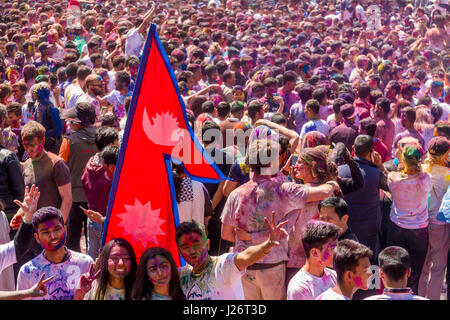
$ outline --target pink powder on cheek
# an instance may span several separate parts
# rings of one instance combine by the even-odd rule
[[[361,287],[363,286],[362,279],[359,277],[354,277],[353,280],[354,282],[357,287]]]
[[[42,152],[44,145],[44,143],[41,143],[41,145],[40,143],[36,152],[36,155],[38,155]]]
[[[326,262],[326,261],[330,255],[328,249],[328,247],[324,252],[322,256],[322,261],[325,262]]]

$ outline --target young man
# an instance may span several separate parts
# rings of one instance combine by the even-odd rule
[[[354,192],[346,194],[344,198],[348,206],[348,210],[349,218],[348,223],[352,230],[358,238],[359,242],[369,247],[373,252],[372,264],[376,264],[380,245],[379,235],[381,231],[380,189],[389,191],[387,183],[387,170],[382,166],[381,157],[373,149],[373,138],[367,135],[359,135],[355,140],[354,146],[355,160],[357,162],[364,177],[364,186],[360,189]],[[351,177],[350,167],[347,165],[342,165],[338,167],[339,177],[346,178]]]
[[[99,54],[99,46],[97,42],[92,40],[90,40],[87,44],[88,54],[81,59],[89,68],[94,68],[94,66],[93,62],[91,58],[94,55]]]
[[[306,103],[305,110],[305,116],[310,120],[304,124],[301,130],[300,135],[300,139],[303,139],[306,133],[313,131],[318,131],[322,133],[327,137],[329,133],[329,127],[325,121],[319,117],[320,108],[320,104],[316,99],[311,99]]]
[[[87,76],[85,86],[85,90],[84,94],[79,97],[76,104],[83,103],[91,104],[94,108],[96,117],[94,122],[99,122],[101,118],[102,114],[102,108],[107,106],[108,103],[103,97],[105,93],[104,88],[104,83],[101,76],[96,74],[91,74]]]
[[[318,114],[319,118],[326,121],[328,117],[328,116],[332,114],[332,109],[328,101],[327,90],[324,88],[316,88],[313,92],[313,99],[317,100],[320,106],[319,112]]]
[[[222,238],[231,242],[235,242],[235,251],[240,252],[245,250],[252,244],[261,243],[267,234],[267,228],[262,221],[264,217],[269,217],[272,211],[276,212],[276,221],[280,222],[286,218],[290,212],[304,208],[308,202],[318,201],[332,195],[334,191],[338,189],[337,183],[331,181],[316,187],[311,187],[286,181],[280,172],[278,166],[280,150],[278,142],[263,139],[252,142],[246,156],[246,162],[253,174],[252,179],[231,192],[228,198],[221,218],[222,222]],[[282,241],[281,246],[277,248],[258,263],[249,267],[242,281],[246,299],[284,300],[286,296],[286,287],[285,282],[286,268],[285,264],[288,259],[288,241]],[[288,219],[289,223],[288,232],[292,229],[294,218]]]
[[[146,38],[147,32],[148,27],[153,17],[156,10],[157,5],[152,1],[152,7],[147,11],[143,17],[143,20],[139,20],[136,26],[128,31],[126,35],[125,54],[126,57],[133,55],[139,57],[141,56],[141,52]]]
[[[392,150],[395,132],[395,126],[393,122],[389,117],[390,112],[391,108],[391,103],[389,99],[384,97],[376,99],[375,113],[377,129],[375,135],[378,138],[387,146],[388,152]]]
[[[25,254],[32,243],[33,234],[32,223],[32,217],[36,210],[37,203],[40,195],[39,190],[33,185],[30,190],[27,186],[23,203],[16,199],[16,203],[20,206],[19,213],[20,218],[16,221],[21,224],[13,240],[0,246],[0,273],[13,264]],[[0,300],[15,300],[38,296],[42,296],[48,293],[45,284],[54,278],[49,278],[43,281],[44,274],[36,285],[29,289],[18,291],[0,291]]]
[[[358,289],[367,290],[368,287],[367,283],[372,273],[370,269],[371,264],[369,259],[372,255],[372,251],[364,245],[352,240],[341,240],[337,245],[334,252],[333,263],[333,268],[337,275],[337,283],[334,287],[329,289],[318,296],[315,300],[351,300],[353,295]]]
[[[30,298],[37,300],[72,300],[78,283],[82,274],[88,272],[93,261],[89,256],[69,250],[65,245],[66,235],[64,221],[61,211],[53,207],[43,207],[37,211],[33,216],[32,222],[35,240],[41,245],[44,250],[41,254],[21,267],[17,281],[17,290],[29,289],[40,279],[43,274],[55,277],[48,284],[48,293],[42,297]]]
[[[337,281],[335,272],[329,268],[333,268],[333,253],[337,243],[337,238],[340,231],[338,227],[328,222],[315,221],[308,224],[302,234],[302,241],[306,257],[306,263],[294,277],[290,280],[287,291],[287,300],[313,300],[322,293],[335,286]]]
[[[395,137],[393,143],[392,157],[395,158],[395,153],[396,147],[401,139],[405,137],[412,137],[417,139],[423,148],[425,148],[425,142],[423,137],[421,133],[414,128],[414,124],[416,120],[416,110],[411,107],[406,107],[401,110],[401,123],[405,130],[405,131],[398,133]]]
[[[278,87],[276,79],[272,77],[269,77],[264,80],[263,85],[264,83],[265,96],[259,100],[263,101],[267,106],[266,112],[271,114],[276,113],[282,113],[284,108],[284,102],[282,98],[277,94],[277,89]]]
[[[267,240],[257,245],[251,246],[239,253],[226,253],[219,256],[211,256],[208,254],[209,246],[209,241],[202,226],[193,221],[181,223],[176,230],[175,237],[180,254],[186,261],[188,265],[179,269],[180,279],[183,292],[188,300],[244,300],[244,296],[241,279],[244,274],[247,267],[260,260],[270,253],[274,246],[278,246],[281,239],[287,235],[282,227],[285,223],[275,225],[274,218],[274,213],[270,223],[266,217],[265,222],[269,230]]]
[[[318,206],[320,216],[320,220],[331,223],[335,225],[340,228],[338,241],[346,239],[358,241],[356,236],[347,225],[348,217],[348,207],[346,202],[342,198],[338,197],[330,197],[321,201]]]
[[[80,241],[83,224],[87,232],[87,219],[80,207],[87,207],[87,201],[81,181],[82,174],[89,160],[98,150],[95,144],[95,138],[96,128],[93,126],[96,119],[96,113],[93,105],[83,102],[79,102],[72,108],[66,111],[63,116],[69,123],[70,127],[73,132],[65,137],[60,149],[59,156],[65,160],[70,170],[73,202],[67,223],[68,229],[67,248],[81,253]]]
[[[120,71],[115,74],[115,90],[113,90],[107,95],[103,98],[113,107],[112,110],[117,117],[121,118],[125,117],[126,113],[124,105],[125,103],[125,99],[132,96],[132,92],[129,91],[129,88],[131,80],[130,75],[124,71]]]
[[[283,75],[283,86],[278,89],[278,95],[281,96],[284,102],[283,114],[289,114],[291,106],[295,103],[301,99],[294,90],[296,85],[297,77],[296,73],[293,71],[286,71]]]
[[[385,287],[382,294],[369,297],[363,300],[428,300],[428,299],[415,295],[411,289],[407,287],[408,278],[411,274],[410,260],[408,252],[404,248],[396,246],[390,246],[381,251],[378,258],[381,278]]]
[[[35,121],[31,121],[22,128],[21,133],[25,150],[30,158],[24,163],[23,168],[25,185],[30,185],[35,184],[41,190],[41,196],[39,200],[38,207],[50,206],[59,207],[65,220],[67,220],[72,203],[72,198],[70,172],[68,167],[63,159],[56,155],[47,151],[43,148],[45,140],[45,130],[42,125]]]
[[[264,106],[262,102],[258,100],[254,100],[249,103],[247,108],[248,116],[250,119],[251,125],[254,126],[257,121],[261,119],[264,119],[264,111],[263,106]]]
[[[3,147],[3,144],[5,139],[2,130],[7,117],[7,110],[4,106],[0,105],[0,201],[3,205],[3,209],[9,222],[17,211],[18,207],[14,202],[14,200],[23,200],[24,184],[22,171],[19,159],[17,157],[13,152]]]
[[[88,210],[98,212],[103,217],[105,217],[108,203],[110,189],[112,184],[115,168],[119,152],[118,132],[109,127],[101,127],[96,134],[96,142],[97,148],[101,151],[90,158],[81,178],[88,203]],[[88,213],[87,230],[87,235],[88,245],[87,250],[89,255],[94,259],[98,256],[101,242],[102,224],[92,220]]]
[[[377,128],[376,121],[370,118],[366,118],[360,121],[360,134],[367,135],[368,135],[373,138],[374,145],[374,151],[376,151],[381,157],[381,159],[383,163],[391,159],[391,153],[390,151],[384,143],[379,138],[375,137],[375,135]]]
[[[45,129],[42,125],[35,121],[29,121],[22,129],[21,133],[25,150],[30,158],[23,164],[23,171],[24,181],[26,186],[36,185],[39,189],[41,193],[37,207],[38,209],[43,207],[50,206],[59,208],[65,221],[67,221],[72,204],[71,178],[69,168],[63,159],[56,155],[44,149],[45,137]],[[33,258],[43,250],[36,242],[26,256],[15,265],[15,272],[17,272],[19,267],[25,262]]]
[[[222,80],[223,78],[223,83],[221,87],[223,94],[224,100],[229,103],[233,102],[232,95],[233,87],[235,84],[235,73],[232,71],[228,70],[223,73]]]
[[[84,95],[84,90],[86,83],[86,79],[92,72],[91,68],[87,66],[79,66],[76,71],[77,75],[77,80],[71,83],[65,88],[64,95],[64,101],[65,109],[69,109],[73,107],[81,96]]]
[[[335,127],[330,133],[329,137],[332,143],[336,143],[340,142],[344,143],[347,149],[351,150],[354,142],[358,134],[358,127],[355,123],[356,115],[357,117],[357,112],[355,108],[352,104],[347,103],[341,106],[340,108],[343,120],[343,123]]]

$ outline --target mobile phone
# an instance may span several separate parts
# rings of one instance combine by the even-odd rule
[[[298,154],[294,154],[291,159],[290,167],[296,166],[295,165],[297,162],[299,156]]]

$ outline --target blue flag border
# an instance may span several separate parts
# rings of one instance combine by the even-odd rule
[[[110,192],[105,221],[103,227],[101,242],[102,248],[106,240],[112,208],[114,203],[125,156],[130,133],[144,76],[150,52],[151,47],[154,41],[157,48],[163,60],[165,66],[168,72],[177,95],[180,104],[187,129],[195,145],[201,152],[206,161],[212,166],[218,175],[220,179],[213,179],[200,177],[192,175],[186,170],[187,175],[197,181],[204,183],[217,183],[227,179],[218,167],[212,160],[208,153],[206,153],[194,133],[187,119],[186,108],[179,89],[176,78],[166,53],[157,34],[155,24],[151,24],[144,47],[142,58],[137,75],[135,88],[133,94],[128,114],[122,142]],[[171,160],[171,155],[166,154],[162,154],[166,168],[167,176],[169,183],[172,211],[176,228],[179,224],[179,217],[176,198],[175,188],[170,164]],[[181,265],[185,265],[184,259],[180,256]]]

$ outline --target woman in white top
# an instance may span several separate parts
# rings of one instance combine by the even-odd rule
[[[74,300],[127,300],[131,299],[131,294],[134,283],[137,266],[135,253],[130,243],[124,239],[120,238],[116,238],[109,241],[103,248],[95,265],[91,265],[90,272],[82,275],[75,293]]]
[[[450,150],[450,143],[445,137],[440,136],[432,138],[428,145],[428,155],[424,165],[422,166],[423,170],[431,175],[432,185],[432,189],[429,196],[429,223],[428,227],[429,235],[429,245],[427,255],[420,279],[419,286],[419,295],[432,300],[439,300],[446,270],[450,239],[450,224],[438,220],[437,217],[442,201],[450,183],[450,170],[446,164]]]
[[[208,193],[203,184],[190,178],[185,172],[183,167],[178,164],[172,164],[176,198],[178,208],[179,220],[180,223],[193,220],[207,227],[208,222],[212,215],[212,204]]]
[[[403,169],[399,165],[399,172],[391,172],[388,176],[388,185],[392,195],[393,201],[390,214],[390,222],[387,232],[387,246],[399,246],[404,248],[410,253],[411,263],[411,275],[408,281],[408,285],[417,295],[419,279],[428,249],[428,194],[431,190],[431,176],[427,173],[423,173],[420,165],[424,154],[422,147],[419,143],[408,143],[401,149]]]

